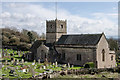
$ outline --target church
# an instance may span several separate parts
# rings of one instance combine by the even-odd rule
[[[36,40],[32,46],[30,50],[32,53],[26,56],[30,60],[39,60],[44,62],[46,59],[50,62],[54,62],[56,61],[60,63],[70,63],[72,65],[77,65],[82,66],[86,63],[88,62],[92,62],[94,63],[96,68],[112,68],[116,66],[115,53],[115,51],[111,51],[109,48],[109,45],[107,41],[106,37],[104,33],[98,34],[70,34],[72,35],[67,34],[67,21],[65,20],[60,20],[57,19],[53,20],[47,20],[46,23],[46,40]]]

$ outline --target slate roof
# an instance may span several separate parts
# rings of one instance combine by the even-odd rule
[[[103,34],[81,34],[79,35],[62,35],[58,41],[57,40],[56,45],[96,45],[99,41],[102,35]]]
[[[45,43],[47,41],[43,40],[36,40],[31,47],[30,50],[35,49],[37,49],[42,43],[43,41]]]

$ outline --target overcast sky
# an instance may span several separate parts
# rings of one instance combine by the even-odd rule
[[[104,32],[105,33],[107,37],[117,37],[118,33],[118,3],[116,2],[58,2],[57,5],[57,17],[58,19],[67,20],[67,30],[68,34],[82,34],[87,33],[91,34],[96,33],[100,33]],[[0,26],[1,27],[15,27],[21,30],[22,29],[26,29],[35,31],[39,34],[47,32],[46,31],[46,20],[51,20],[56,18],[56,14],[55,3],[53,2],[16,2],[18,3],[12,2],[3,2],[2,5],[2,12],[1,16],[2,20],[2,26]]]

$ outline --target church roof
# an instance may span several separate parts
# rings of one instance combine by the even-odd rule
[[[42,43],[43,41],[45,44],[45,40],[36,40],[32,45],[30,49],[30,50],[35,49],[37,49]]]
[[[103,34],[80,34],[78,35],[62,35],[58,41],[57,41],[56,45],[96,45],[99,41],[102,35]]]

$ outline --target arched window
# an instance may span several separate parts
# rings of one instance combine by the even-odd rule
[[[113,54],[111,57],[111,61],[113,61]]]
[[[103,48],[102,53],[102,61],[105,61],[105,50]]]

